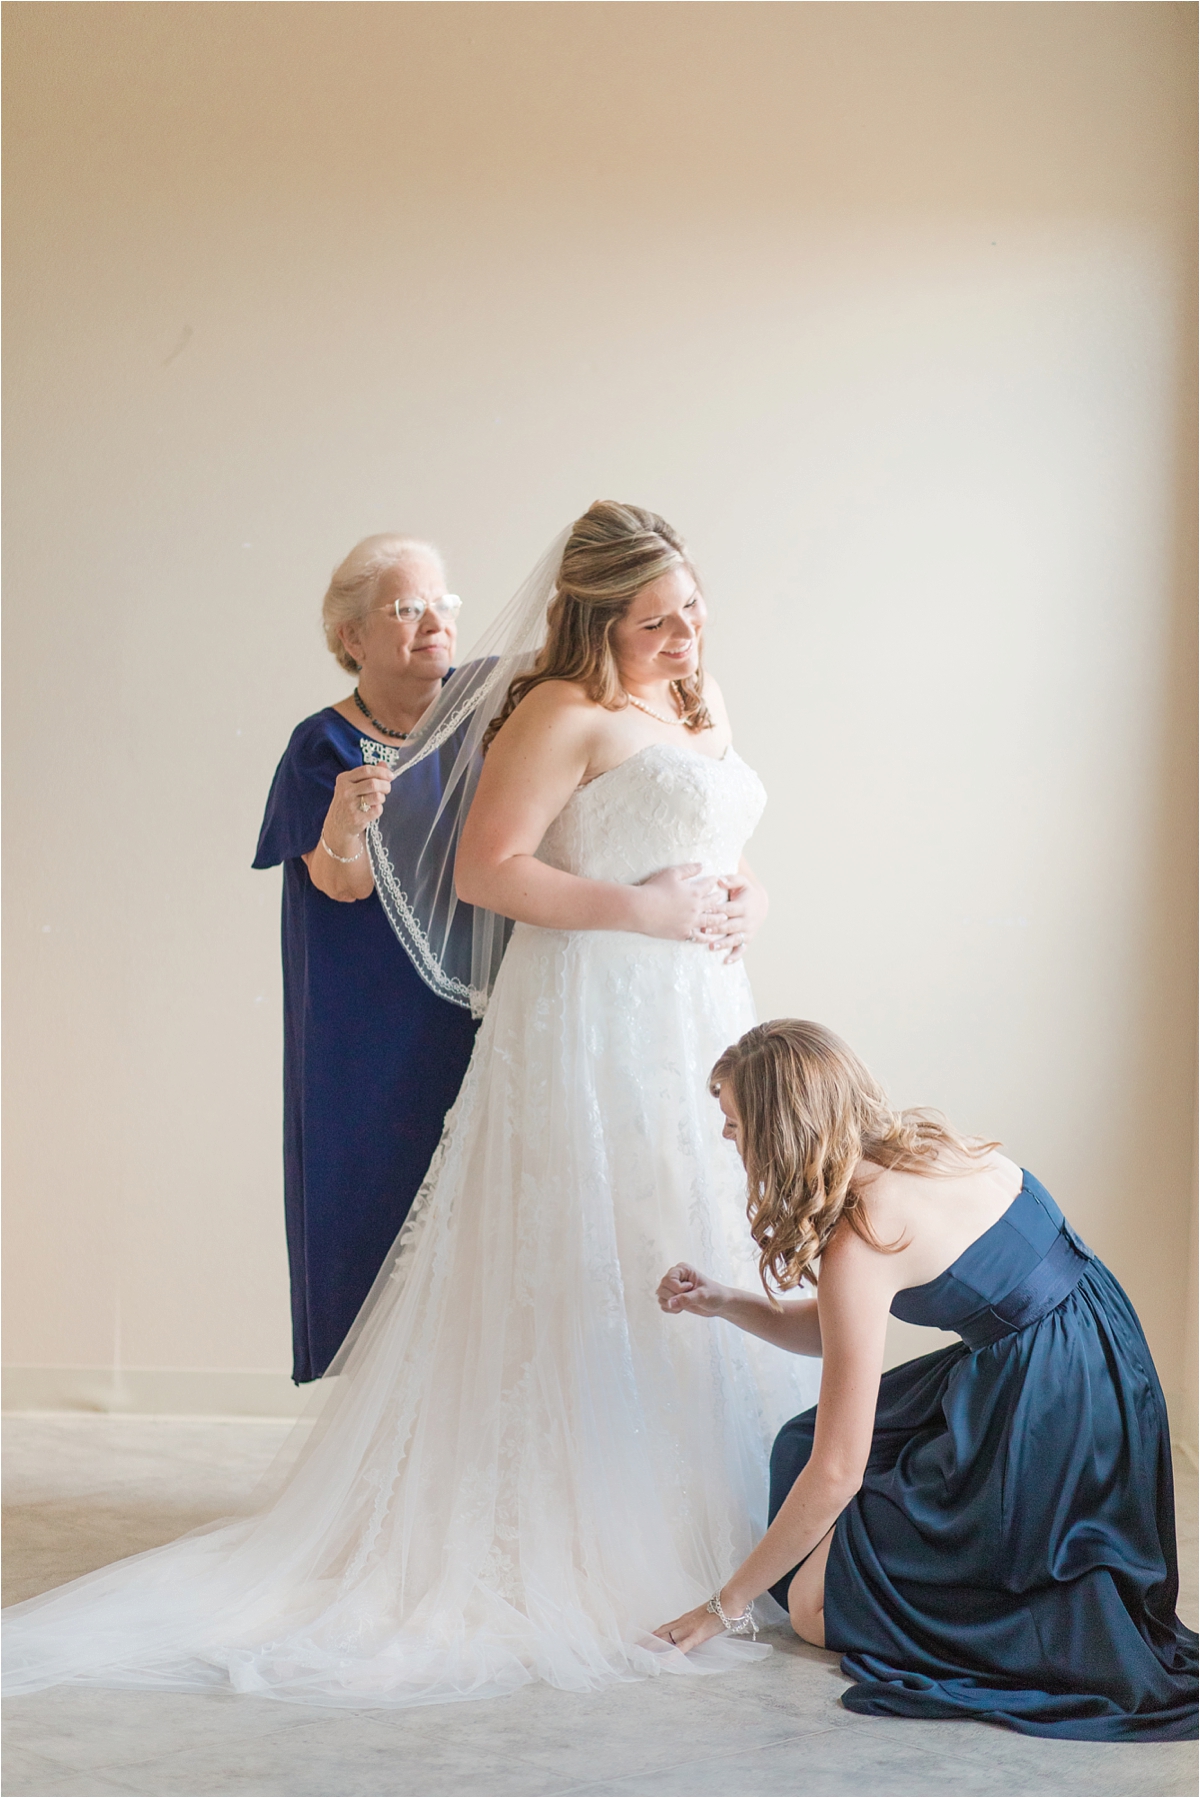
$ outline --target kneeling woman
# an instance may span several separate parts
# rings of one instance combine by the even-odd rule
[[[711,1602],[656,1632],[686,1651],[730,1624],[747,1628],[753,1599],[770,1587],[805,1640],[840,1653],[853,1685],[842,1698],[853,1711],[916,1717],[975,1717],[1028,1733],[1108,1741],[1195,1737],[1197,1637],[1176,1619],[1177,1569],[1168,1425],[1161,1391],[1141,1327],[1121,1286],[1077,1236],[1043,1186],[988,1144],[966,1141],[932,1114],[892,1110],[870,1073],[835,1035],[815,1024],[781,1019],[752,1029],[718,1061],[711,1082],[749,1175],[749,1218],[763,1274],[783,1289],[819,1279],[816,1297],[785,1303],[720,1286],[692,1267],[675,1266],[658,1288],[662,1309],[724,1319],[787,1350],[825,1357],[819,1405],[783,1427],[772,1454],[771,1524],[764,1538]],[[887,1314],[959,1333],[961,1342],[881,1374]]]

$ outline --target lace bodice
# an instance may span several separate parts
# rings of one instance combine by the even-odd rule
[[[734,872],[743,848],[758,823],[767,797],[758,776],[730,747],[719,761],[682,746],[655,742],[577,790],[545,834],[537,855],[546,864],[583,877],[634,884],[667,867],[698,861],[707,873]]]

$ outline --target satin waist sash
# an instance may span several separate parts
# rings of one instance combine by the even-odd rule
[[[1056,1239],[1049,1251],[1025,1279],[1002,1298],[963,1319],[955,1327],[965,1344],[973,1351],[1038,1322],[1061,1303],[1076,1287],[1093,1257],[1092,1251],[1067,1227]]]

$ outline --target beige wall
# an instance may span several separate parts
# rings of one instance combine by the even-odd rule
[[[200,1408],[236,1408],[237,1369],[277,1393],[289,1358],[280,1174],[278,876],[248,869],[269,777],[293,723],[345,690],[314,622],[327,570],[362,533],[395,526],[434,536],[468,605],[468,638],[566,520],[599,494],[654,504],[691,536],[715,611],[711,657],[773,804],[752,849],[775,903],[751,966],[762,1011],[817,1016],[845,1033],[903,1100],[943,1104],[964,1127],[996,1133],[1045,1179],[1134,1294],[1169,1387],[1182,1390],[1193,1058],[1189,855],[1191,174],[1194,8],[1166,4],[22,5],[7,8],[8,348],[8,1348],[18,1401],[60,1392],[46,1369],[142,1369],[126,1402],[171,1403],[169,1370],[190,1370]]]

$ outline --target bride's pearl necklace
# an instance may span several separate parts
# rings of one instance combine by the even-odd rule
[[[629,703],[647,715],[667,725],[680,725],[685,721],[678,716],[670,717],[645,703],[626,691],[625,696]]]

